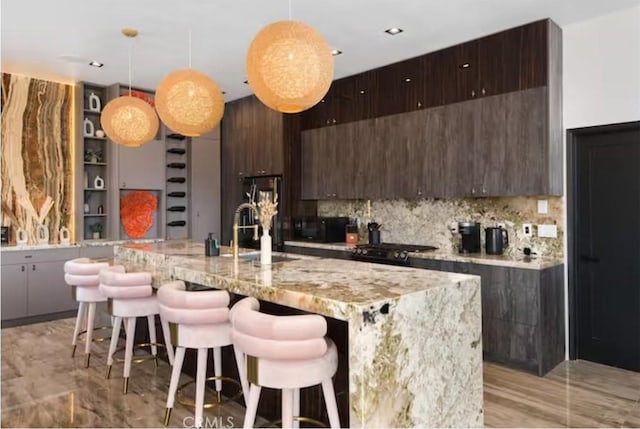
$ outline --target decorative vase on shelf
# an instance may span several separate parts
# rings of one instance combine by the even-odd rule
[[[95,112],[100,112],[101,110],[101,103],[100,99],[96,94],[92,92],[89,96],[88,99],[89,110]]]
[[[93,137],[95,132],[95,127],[92,121],[87,118],[85,118],[83,123],[84,135],[86,137]]]
[[[93,232],[92,234],[92,238],[97,240],[101,238],[101,233],[99,232]]]
[[[261,265],[270,265],[272,262],[272,239],[270,235],[268,230],[260,237],[260,257]]]
[[[37,245],[47,245],[49,242],[49,231],[48,227],[42,224],[38,224],[36,230]]]
[[[104,187],[104,178],[103,180],[100,176],[96,176],[94,180],[94,185],[95,189],[103,189]]]
[[[70,231],[66,226],[62,226],[59,232],[59,238],[60,244],[65,245],[69,245],[70,243]]]

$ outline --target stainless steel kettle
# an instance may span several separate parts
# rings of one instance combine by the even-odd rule
[[[485,249],[487,254],[494,255],[499,255],[503,254],[504,248],[508,246],[508,234],[507,230],[499,226],[497,227],[491,227],[485,228]]]

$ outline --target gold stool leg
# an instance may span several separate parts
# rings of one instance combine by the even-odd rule
[[[76,350],[77,346],[75,345],[72,346],[72,350],[71,357],[73,358],[75,355]]]
[[[86,355],[86,359],[85,366],[87,368],[89,368],[90,364],[91,353],[89,353]]]
[[[127,377],[125,377],[123,383],[123,394],[127,394],[128,390],[129,378]]]
[[[164,421],[164,426],[168,426],[172,410],[172,408],[167,408],[165,412]]]
[[[110,378],[110,376],[112,365],[107,365],[107,369],[106,371],[105,378],[108,379]]]

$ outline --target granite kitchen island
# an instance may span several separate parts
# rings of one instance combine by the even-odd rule
[[[231,249],[223,247],[219,257],[205,257],[203,244],[189,241],[167,241],[159,243],[116,246],[114,263],[123,264],[130,270],[151,271],[156,287],[173,278],[213,288],[225,289],[230,292],[344,321],[348,324],[348,350],[341,350],[348,356],[349,426],[355,427],[478,427],[483,425],[483,405],[480,278],[475,276],[359,262],[274,253],[274,264],[262,267],[252,254],[244,254],[235,262],[230,255]]]

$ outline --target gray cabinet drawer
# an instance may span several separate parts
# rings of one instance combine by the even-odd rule
[[[27,316],[27,270],[28,264],[3,264],[0,273],[1,286],[0,290],[1,300],[1,312],[2,320],[8,320],[25,317]]]
[[[32,263],[52,261],[65,261],[79,257],[79,247],[70,247],[69,248],[43,249],[11,251],[2,252],[2,265],[9,264],[28,263]]]
[[[53,262],[43,262],[35,264],[31,263],[27,264],[28,276],[28,285],[27,308],[29,316],[53,313],[77,309],[77,302],[73,299],[71,287],[66,284],[64,278],[64,261],[55,261]]]

